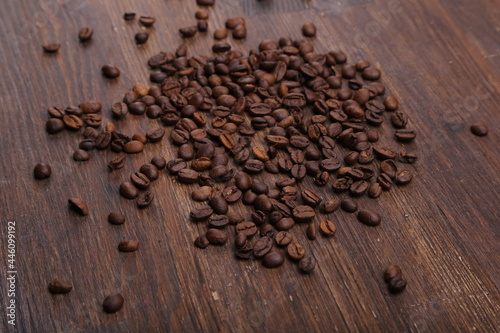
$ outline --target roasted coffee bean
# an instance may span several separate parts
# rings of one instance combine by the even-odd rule
[[[341,164],[337,159],[333,158],[329,158],[325,159],[320,162],[320,169],[331,173],[337,171],[341,166]]]
[[[396,164],[393,160],[389,159],[385,160],[380,163],[380,171],[386,174],[390,177],[393,178],[395,177],[398,170]]]
[[[487,125],[480,123],[476,123],[470,126],[470,132],[477,136],[486,136],[488,133],[488,129]]]
[[[136,34],[134,38],[135,38],[135,42],[138,44],[142,44],[146,43],[149,38],[149,34],[146,32],[140,32]]]
[[[243,204],[248,205],[253,205],[254,202],[258,195],[254,192],[250,190],[247,190],[243,195],[242,200]]]
[[[108,313],[114,313],[118,311],[122,308],[124,303],[124,299],[122,295],[120,294],[114,294],[106,297],[103,302],[103,310]]]
[[[86,204],[82,199],[76,198],[69,198],[68,201],[70,208],[79,214],[83,216],[89,215],[88,214],[89,210]]]
[[[124,252],[132,252],[136,251],[139,247],[139,242],[134,240],[127,240],[119,243],[118,247],[119,251]]]
[[[90,154],[86,151],[81,149],[77,149],[73,154],[73,159],[76,161],[88,161],[90,158]]]
[[[209,217],[208,222],[209,227],[216,228],[222,228],[226,227],[229,223],[228,217],[225,215],[213,215]]]
[[[114,104],[113,105],[111,109],[113,116],[117,118],[123,118],[128,112],[128,107],[126,103],[122,102],[118,102]]]
[[[232,32],[234,40],[235,39],[242,39],[246,38],[247,32],[246,26],[243,24],[239,24],[234,28]]]
[[[151,181],[157,180],[159,177],[159,171],[157,167],[155,165],[151,164],[145,164],[143,165],[142,165],[139,171],[143,174]]]
[[[380,214],[372,210],[367,209],[363,209],[359,211],[357,216],[359,221],[369,226],[375,226],[379,225],[381,221],[381,217]]]
[[[171,160],[166,164],[166,168],[169,173],[175,175],[180,171],[187,168],[187,164],[183,159],[177,158],[178,159]]]
[[[142,25],[146,27],[150,27],[155,23],[156,19],[152,16],[143,16],[141,15],[139,19],[139,21]]]
[[[269,188],[267,184],[262,181],[258,180],[254,180],[252,183],[251,187],[252,191],[253,191],[258,194],[265,194],[269,192]]]
[[[215,4],[215,0],[196,0],[197,5],[202,6],[213,6]]]
[[[184,38],[188,38],[193,37],[196,33],[198,31],[197,26],[191,26],[187,27],[181,28],[179,30],[180,35]]]
[[[209,204],[213,210],[216,214],[226,214],[228,211],[228,205],[225,199],[220,195],[215,195],[210,199]]]
[[[315,224],[314,223],[310,223],[307,228],[306,231],[306,235],[309,240],[315,240],[317,237],[317,228]]]
[[[411,181],[413,177],[413,173],[411,171],[407,170],[403,170],[403,171],[397,173],[395,179],[397,184],[398,184],[402,185],[407,184]]]
[[[376,80],[380,79],[381,75],[381,73],[379,69],[368,67],[370,68],[365,68],[362,72],[362,77],[367,80]]]
[[[52,118],[48,120],[47,121],[45,127],[47,132],[50,134],[55,134],[60,132],[64,129],[65,125],[65,124],[63,121],[63,120],[56,118]]]
[[[381,173],[377,178],[376,180],[380,185],[383,190],[388,190],[390,189],[392,185],[392,181],[390,176],[384,173]]]
[[[309,274],[312,273],[316,266],[316,259],[315,259],[311,256],[306,256],[299,260],[299,262],[298,266],[300,271],[305,274]]]
[[[226,231],[221,229],[213,228],[209,228],[207,231],[206,235],[205,235],[208,240],[210,244],[217,245],[222,245],[226,243],[228,239],[228,235]]]
[[[272,250],[269,252],[264,256],[262,261],[263,265],[267,268],[276,268],[280,266],[284,263],[284,257],[282,253],[276,250]]]
[[[202,186],[192,192],[192,199],[196,201],[203,201],[211,199],[215,193],[215,189],[213,187],[207,186]]]
[[[312,23],[305,23],[302,28],[302,32],[305,37],[315,37],[316,35],[317,30],[315,25]]]
[[[372,198],[377,198],[381,195],[383,190],[380,184],[378,183],[372,183],[369,188],[368,191],[368,196]]]
[[[398,159],[399,161],[405,163],[412,164],[416,162],[418,158],[417,155],[410,153],[405,152],[401,152],[400,154],[399,152]]]
[[[102,66],[101,70],[104,76],[105,76],[112,79],[116,78],[120,76],[120,70],[115,66],[109,65],[105,65],[103,66]]]
[[[64,125],[68,128],[68,129],[77,131],[78,130],[83,127],[84,123],[83,123],[82,119],[74,115],[65,115],[63,118]]]
[[[190,212],[190,217],[193,221],[197,222],[201,222],[206,220],[212,215],[214,211],[211,207],[207,205],[204,205],[194,209]]]
[[[292,177],[298,180],[301,180],[306,176],[307,172],[306,167],[303,165],[298,164],[294,164],[291,169],[290,171],[291,177]]]
[[[289,245],[293,240],[293,236],[290,232],[284,231],[279,231],[275,236],[275,241],[277,245],[281,247],[285,247]]]
[[[254,236],[258,231],[258,229],[255,223],[246,221],[245,222],[241,222],[236,225],[235,229],[237,233],[243,233],[247,237],[249,238]]]
[[[383,147],[373,147],[373,151],[377,157],[383,160],[390,159],[394,159],[398,156],[397,152],[396,152],[391,149]]]
[[[292,213],[293,215],[294,220],[298,222],[306,222],[311,220],[315,217],[315,213],[312,207],[303,205],[301,205],[294,208]]]
[[[142,190],[149,188],[150,184],[150,181],[148,177],[143,174],[139,172],[135,172],[137,173],[133,173],[130,177],[131,182],[139,189]]]
[[[151,160],[151,164],[155,166],[158,170],[162,170],[165,169],[167,162],[166,162],[165,158],[164,158],[160,156],[154,156]]]
[[[81,42],[85,42],[91,39],[93,34],[93,29],[91,28],[85,27],[80,30],[78,34],[78,37]]]
[[[178,170],[177,176],[178,180],[183,183],[194,183],[198,181],[199,173],[194,170],[188,169],[186,168],[179,171]]]
[[[222,40],[226,38],[228,33],[228,31],[226,29],[222,28],[218,29],[217,28],[214,32],[214,39],[218,40]]]
[[[133,154],[142,152],[144,149],[144,145],[142,142],[135,140],[131,140],[133,141],[130,141],[125,144],[123,149],[124,151],[125,152],[129,154]]]
[[[110,145],[112,140],[112,136],[111,132],[107,131],[103,131],[103,132],[99,134],[97,138],[95,140],[95,147],[98,149],[105,149]]]
[[[124,223],[125,221],[125,216],[120,212],[113,212],[108,215],[108,222],[115,225],[120,225]]]
[[[400,267],[396,265],[390,265],[384,272],[384,281],[387,283],[393,279],[396,278],[401,278],[402,276],[402,271]]]
[[[272,203],[268,196],[264,194],[261,194],[257,196],[253,204],[256,210],[260,210],[266,212],[272,211],[273,207]]]
[[[204,20],[208,19],[209,15],[207,11],[202,9],[201,10],[197,10],[195,13],[195,18],[200,20]]]
[[[36,165],[34,169],[34,177],[38,179],[45,179],[50,177],[51,173],[51,166],[45,163],[40,163]]]
[[[48,284],[48,289],[50,293],[55,294],[64,294],[68,293],[73,289],[72,285],[68,282],[63,280],[55,279]]]
[[[351,185],[349,189],[350,194],[354,196],[360,196],[364,195],[367,191],[369,187],[369,183],[367,181],[363,180],[358,180]]]
[[[388,288],[391,293],[399,293],[403,291],[406,288],[407,284],[406,280],[405,280],[402,278],[392,278],[388,283]]]
[[[324,236],[329,237],[335,235],[337,229],[333,222],[328,220],[324,220],[320,223],[319,228],[320,231]]]
[[[387,111],[394,111],[398,109],[399,103],[395,96],[387,96],[384,100],[384,105]]]
[[[139,191],[137,189],[132,183],[128,182],[124,182],[120,185],[119,190],[120,193],[124,198],[129,199],[134,199],[139,195]]]
[[[130,12],[126,12],[128,13],[125,13],[123,17],[125,21],[130,21],[135,19],[136,13]]]
[[[264,224],[264,225],[260,227],[260,236],[263,237],[268,237],[272,239],[275,235],[277,231],[276,230],[271,224]]]
[[[301,259],[305,256],[306,252],[306,251],[303,246],[296,242],[292,243],[290,243],[286,248],[286,252],[289,258],[293,260],[297,261]]]
[[[247,237],[244,233],[237,233],[234,240],[235,247],[238,249],[241,249],[247,246],[248,242]]]
[[[235,186],[228,186],[230,187],[226,187],[222,192],[222,195],[227,202],[228,203],[234,203],[238,201],[241,198],[242,194],[241,190],[240,190]]]
[[[323,199],[322,198],[319,194],[311,190],[303,190],[301,194],[302,199],[304,202],[306,204],[312,207],[315,207],[321,203]]]
[[[126,158],[124,154],[120,154],[113,157],[113,158],[108,164],[108,168],[110,171],[120,169],[124,166]]]
[[[59,49],[61,45],[56,43],[51,43],[53,44],[47,44],[42,46],[43,50],[47,53],[56,53]]]
[[[252,179],[247,173],[243,172],[238,172],[235,176],[235,183],[238,188],[243,191],[249,190],[252,184]]]
[[[248,173],[253,173],[251,174],[260,173],[264,168],[264,164],[262,161],[254,159],[250,159],[248,160],[247,160],[243,168]]]
[[[394,135],[398,141],[405,142],[409,142],[413,141],[416,137],[416,132],[412,129],[399,129],[395,131]]]
[[[393,126],[400,129],[405,128],[408,122],[408,117],[404,112],[400,111],[395,111],[397,112],[392,113],[390,118]]]
[[[337,197],[335,197],[335,198],[327,200],[321,204],[321,209],[323,212],[324,213],[328,214],[333,212],[337,210],[340,205],[340,199]]]
[[[259,239],[254,245],[253,250],[253,254],[255,258],[261,258],[265,256],[266,254],[270,252],[273,246],[273,242],[272,238],[265,236]]]
[[[80,150],[81,149],[87,151],[89,151],[95,148],[95,141],[91,139],[86,139],[82,141],[81,141],[78,146]]]
[[[201,249],[203,249],[207,248],[210,243],[209,242],[205,235],[201,236],[199,236],[195,239],[194,244],[197,247]]]
[[[341,208],[345,211],[350,213],[355,212],[358,208],[358,204],[353,200],[349,198],[345,198],[347,199],[342,200],[341,204]]]

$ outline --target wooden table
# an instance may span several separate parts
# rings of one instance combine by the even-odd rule
[[[49,136],[44,129],[47,107],[73,105],[92,98],[103,102],[107,120],[111,103],[119,100],[136,82],[148,83],[147,58],[161,50],[173,51],[182,41],[176,29],[194,24],[195,0],[107,1],[48,0],[44,1],[4,1],[0,13],[0,84],[1,246],[2,277],[7,276],[7,221],[16,221],[16,332],[133,332],[196,331],[217,332],[261,331],[278,332],[334,331],[387,332],[500,332],[499,272],[500,126],[500,6],[498,1],[436,0],[409,1],[323,0],[218,1],[210,10],[208,37],[197,36],[187,41],[189,54],[209,54],[214,28],[222,27],[227,17],[246,15],[249,37],[244,41],[228,40],[237,49],[248,51],[262,39],[301,38],[301,25],[313,21],[319,29],[315,47],[322,52],[343,48],[353,62],[365,58],[383,70],[383,80],[391,94],[398,97],[419,137],[405,148],[418,154],[421,160],[409,167],[417,175],[410,185],[393,189],[378,200],[362,197],[359,204],[383,213],[383,223],[374,229],[358,223],[354,215],[338,211],[331,216],[339,228],[335,238],[308,242],[300,225],[293,232],[319,262],[316,271],[308,277],[299,273],[295,264],[288,261],[278,269],[265,269],[258,260],[236,261],[231,245],[198,250],[191,243],[204,228],[189,221],[189,210],[197,205],[188,198],[193,186],[181,186],[165,173],[153,186],[156,198],[151,208],[138,211],[133,203],[118,196],[116,187],[156,153],[171,159],[176,153],[167,139],[128,160],[123,170],[108,174],[106,166],[113,153],[94,151],[90,162],[76,163],[70,157],[82,136],[67,132]],[[137,22],[127,23],[121,18],[126,11],[155,15],[158,19],[147,44],[139,47],[132,41],[135,33],[141,30]],[[396,296],[389,294],[380,274],[392,263],[400,264],[408,281],[407,290]],[[123,309],[114,315],[104,314],[101,305],[105,295],[121,291],[126,300]],[[129,133],[144,132],[157,122],[144,118],[116,123],[119,129]],[[75,288],[69,295],[50,295],[46,284],[56,277],[70,281]],[[88,217],[79,217],[67,208],[67,198],[76,196],[86,200],[91,210]],[[33,165],[42,161],[52,164],[53,176],[44,182],[32,179]],[[100,76],[100,67],[108,62],[122,69],[122,76],[113,82]],[[117,251],[117,242],[129,238],[140,240],[140,251],[127,254]],[[76,32],[86,25],[95,28],[94,39],[87,45],[79,44]],[[128,221],[122,226],[111,226],[105,219],[112,209],[124,212]],[[490,133],[487,137],[474,137],[468,127],[475,122],[489,123]],[[0,287],[3,314],[9,301],[7,279],[1,278]],[[57,55],[43,53],[40,45],[51,42],[62,43]],[[15,331],[2,313],[0,332]],[[393,145],[388,125],[381,130],[385,139]],[[322,190],[325,197],[333,195],[329,187]]]

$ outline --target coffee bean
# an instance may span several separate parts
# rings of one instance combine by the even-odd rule
[[[480,123],[476,123],[470,126],[470,130],[474,135],[479,136],[486,136],[488,133],[488,127],[484,124]]]
[[[398,170],[397,171],[397,167],[394,161],[389,159],[387,160],[385,160],[380,163],[380,171],[386,174],[390,177],[393,178],[395,177]]]
[[[165,158],[164,158],[160,156],[154,156],[151,160],[151,164],[153,164],[158,170],[162,170],[165,169],[167,163],[166,162]]]
[[[255,244],[253,248],[253,254],[255,258],[261,258],[271,251],[273,246],[273,242],[272,238],[265,236],[259,239]]]
[[[48,289],[50,293],[55,294],[64,294],[68,293],[73,289],[72,285],[68,282],[63,280],[55,279],[48,284]]]
[[[300,206],[295,207],[292,212],[294,220],[298,222],[306,222],[311,220],[316,216],[312,207],[303,205],[298,205]]]
[[[290,232],[284,231],[279,231],[275,236],[275,241],[277,245],[281,247],[285,247],[289,245],[293,240],[293,236]]]
[[[226,29],[222,28],[218,29],[217,28],[214,32],[214,39],[218,40],[222,40],[226,38],[228,33],[228,31]]]
[[[400,267],[396,265],[390,265],[384,272],[384,281],[387,283],[391,280],[395,278],[401,278],[402,276],[402,271]]]
[[[313,272],[316,266],[316,259],[315,259],[311,256],[306,256],[299,260],[299,262],[298,266],[300,271],[305,274],[309,274]]]
[[[396,174],[396,183],[402,185],[408,184],[412,179],[413,178],[413,174],[411,171],[407,170],[404,170]]]
[[[150,185],[150,181],[147,176],[139,172],[135,172],[137,173],[133,173],[130,177],[131,182],[139,189],[142,190],[148,189]]]
[[[234,40],[235,39],[242,39],[246,38],[247,32],[246,26],[243,24],[239,24],[234,28],[232,32]]]
[[[120,71],[117,67],[110,65],[105,65],[103,66],[102,66],[101,70],[104,76],[105,76],[112,79],[116,78],[120,76]]]
[[[212,208],[208,205],[204,205],[194,209],[190,212],[190,217],[193,221],[198,222],[204,221],[208,219],[213,213],[214,212]]]
[[[210,199],[209,204],[213,210],[216,214],[226,214],[228,211],[228,205],[225,199],[220,195],[215,195]]]
[[[357,204],[354,200],[347,198],[341,201],[341,208],[345,211],[350,213],[354,212],[358,209],[358,205]]]
[[[195,18],[200,20],[204,20],[208,19],[209,15],[207,11],[202,9],[201,10],[197,10],[195,13]]]
[[[391,293],[399,293],[403,291],[406,288],[407,284],[406,280],[405,280],[402,278],[392,278],[388,283],[388,288]]]
[[[408,122],[408,117],[404,112],[400,111],[395,111],[397,112],[392,113],[390,118],[391,120],[392,125],[397,128],[402,129],[400,128],[405,128]]]
[[[381,221],[381,217],[380,214],[372,210],[367,209],[363,209],[359,211],[357,216],[359,221],[369,226],[375,226],[379,225]]]
[[[332,213],[336,210],[337,210],[340,205],[340,199],[337,197],[334,198],[326,201],[321,204],[321,210],[325,213],[327,214]]]
[[[262,264],[267,268],[276,268],[280,266],[284,263],[284,257],[282,253],[278,251],[274,250],[273,250],[269,252],[263,257]]]
[[[142,152],[144,149],[144,145],[142,142],[135,140],[131,140],[133,141],[130,141],[125,144],[123,149],[124,151],[125,152],[129,154],[133,154]]]
[[[159,178],[159,171],[156,166],[155,166],[152,164],[145,164],[143,165],[142,165],[139,171],[144,175],[151,181],[153,181]]]
[[[417,155],[410,153],[405,152],[401,152],[398,156],[398,160],[404,163],[412,164],[416,162],[418,158]]]
[[[51,43],[53,44],[47,44],[42,46],[43,50],[47,53],[56,53],[59,49],[61,45],[56,43]]]
[[[306,251],[303,247],[303,246],[296,242],[289,244],[286,248],[286,252],[289,258],[293,260],[297,261],[301,259],[305,256],[306,252]]]
[[[124,198],[129,199],[134,199],[139,196],[139,192],[137,189],[132,183],[128,182],[124,182],[120,185],[119,190],[119,192]]]
[[[367,80],[376,80],[380,79],[381,75],[381,73],[379,69],[368,67],[370,68],[365,68],[362,72],[362,77]]]
[[[120,294],[113,294],[106,297],[103,302],[103,310],[108,313],[114,313],[118,311],[122,308],[124,303],[124,299],[122,295]]]
[[[93,32],[94,32],[92,28],[84,27],[86,28],[82,28],[79,32],[78,37],[81,42],[85,42],[90,40],[92,38]]]
[[[118,247],[119,251],[124,252],[133,252],[137,250],[139,246],[139,242],[134,240],[127,240],[119,243]]]
[[[209,242],[205,235],[201,236],[199,236],[195,239],[194,244],[197,247],[201,249],[203,249],[207,248],[210,243]]]
[[[316,35],[317,30],[315,25],[312,23],[305,23],[302,28],[302,32],[305,37],[315,37]]]
[[[335,235],[337,229],[333,222],[328,220],[324,220],[320,223],[319,228],[320,232],[325,236],[327,236],[327,237]]]
[[[81,149],[77,149],[73,154],[73,159],[76,161],[88,161],[90,158],[90,154],[86,151]]]
[[[34,169],[34,177],[38,179],[45,179],[50,177],[51,173],[51,166],[45,163],[40,163],[36,165]]]
[[[387,111],[394,111],[398,109],[399,103],[395,96],[387,96],[384,100],[384,105]]]
[[[108,215],[108,222],[115,225],[120,225],[124,223],[125,221],[125,216],[120,212],[113,212]]]
[[[250,222],[244,221],[246,222],[241,222],[237,224],[235,229],[237,233],[242,233],[248,237],[249,238],[254,236],[258,231],[258,229],[254,222]]]
[[[55,134],[60,132],[64,129],[65,125],[65,124],[63,121],[63,120],[56,118],[52,118],[48,120],[47,121],[45,127],[47,132],[50,134]]]
[[[207,238],[210,244],[217,245],[222,245],[226,243],[228,239],[228,235],[226,231],[224,230],[213,228],[209,228],[206,234],[206,238]]]
[[[89,210],[86,204],[82,199],[76,198],[70,198],[68,201],[70,208],[79,214],[83,216],[89,215],[88,214]]]
[[[183,183],[194,183],[198,181],[199,175],[195,170],[193,170],[185,168],[179,171],[178,170],[177,176],[179,181]]]
[[[117,155],[108,163],[108,169],[112,171],[113,170],[115,170],[123,168],[125,161],[126,160],[125,155],[121,154]]]
[[[140,32],[136,34],[135,37],[134,37],[137,44],[142,44],[146,43],[149,37],[149,34],[146,32]]]
[[[151,27],[156,21],[156,19],[152,16],[140,16],[139,21],[143,26],[147,27]]]
[[[136,13],[130,12],[126,12],[128,13],[125,13],[123,17],[125,21],[130,21],[135,19]]]
[[[395,131],[394,135],[398,141],[405,142],[409,142],[413,141],[416,137],[416,133],[414,130],[410,129],[399,129]]]
[[[68,128],[68,129],[77,131],[78,130],[83,127],[84,123],[83,123],[82,119],[74,115],[65,115],[63,118],[64,125]]]
[[[238,201],[241,198],[242,194],[241,190],[240,190],[235,186],[228,186],[230,187],[226,187],[222,192],[222,195],[225,200],[229,203],[234,203]]]
[[[179,32],[183,38],[188,38],[192,37],[196,34],[197,30],[197,26],[188,26],[190,27],[181,28],[180,27]]]
[[[151,129],[146,132],[146,137],[149,141],[150,142],[160,142],[163,137],[165,133],[165,131],[164,129],[160,127],[156,127]]]
[[[367,181],[363,180],[359,180],[355,182],[350,186],[349,191],[352,196],[360,196],[364,195],[367,191],[369,187],[369,183]]]
[[[311,207],[315,207],[321,203],[323,199],[322,198],[319,194],[311,190],[303,190],[301,194],[303,202]]]
[[[377,198],[381,195],[383,190],[380,184],[378,183],[372,183],[369,188],[368,191],[368,196],[372,198]]]
[[[192,192],[192,199],[198,201],[203,201],[211,199],[215,192],[215,189],[209,186],[202,186]]]
[[[307,238],[311,240],[315,240],[317,237],[317,228],[315,224],[314,223],[310,223],[307,228],[306,230],[306,234]]]
[[[197,5],[202,6],[213,6],[215,4],[215,0],[196,0]]]
[[[379,183],[382,189],[385,190],[389,190],[392,186],[392,181],[390,176],[384,173],[381,173],[377,178],[377,183]]]

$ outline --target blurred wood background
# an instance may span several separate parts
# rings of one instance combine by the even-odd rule
[[[424,0],[420,1],[316,0],[218,1],[209,11],[209,32],[187,40],[189,54],[209,54],[213,33],[228,17],[243,15],[247,18],[248,36],[243,42],[228,39],[235,49],[246,51],[257,46],[260,39],[301,38],[301,24],[313,21],[319,30],[314,42],[318,52],[343,49],[353,62],[365,57],[383,71],[383,82],[400,101],[401,109],[407,111],[419,136],[407,149],[420,155],[419,162],[409,167],[417,174],[412,183],[383,194],[379,200],[362,197],[359,205],[382,212],[385,220],[375,229],[360,224],[353,215],[338,211],[331,217],[339,227],[335,238],[307,242],[300,225],[293,231],[319,263],[315,273],[309,276],[300,275],[295,264],[287,260],[279,269],[264,269],[259,261],[239,261],[233,258],[232,244],[200,250],[191,245],[203,228],[188,221],[189,210],[197,205],[188,198],[193,186],[180,186],[164,173],[153,186],[156,197],[150,209],[138,211],[133,203],[118,196],[117,186],[154,155],[160,154],[170,159],[176,154],[167,138],[130,159],[120,172],[107,173],[106,166],[113,153],[94,151],[90,162],[76,163],[70,157],[82,136],[67,132],[49,136],[44,129],[47,106],[66,106],[93,99],[103,101],[105,118],[110,119],[109,107],[137,82],[148,84],[147,58],[160,51],[174,51],[182,41],[176,30],[195,23],[194,14],[198,7],[195,1],[167,0],[136,1],[74,0],[18,1],[4,1],[0,13],[0,203],[2,219],[0,257],[2,268],[7,272],[7,221],[16,221],[17,319],[14,330],[3,313],[0,318],[1,332],[241,332],[245,331],[296,332],[491,332],[500,331],[499,272],[500,170],[500,70],[500,6],[498,0]],[[386,265],[400,264],[409,283],[401,295],[389,295],[381,276]],[[136,22],[124,22],[123,12],[154,15],[157,19],[147,44],[138,47],[133,40],[135,33],[144,29]],[[106,294],[121,292],[126,300],[123,309],[114,315],[104,314],[101,304]],[[75,288],[69,295],[50,295],[46,284],[56,277],[70,281]],[[129,133],[144,132],[157,122],[142,118],[117,124],[119,129]],[[81,218],[67,209],[67,198],[77,196],[87,201],[91,213]],[[45,161],[52,165],[52,178],[36,182],[31,174],[35,164]],[[111,63],[123,70],[120,78],[111,82],[100,75],[101,65]],[[140,240],[141,248],[135,253],[118,253],[117,243],[128,238]],[[476,121],[489,124],[490,135],[480,138],[469,133],[469,125]],[[122,226],[112,226],[105,219],[112,210],[124,211],[128,221]],[[78,30],[86,25],[96,30],[91,43],[82,46],[77,39]],[[4,277],[0,281],[1,309],[6,313],[8,284]],[[44,54],[40,45],[53,42],[62,44],[59,54]],[[322,190],[326,197],[332,193],[329,187]]]

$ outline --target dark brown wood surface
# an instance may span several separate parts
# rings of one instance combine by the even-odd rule
[[[16,331],[21,332],[158,332],[171,331],[238,332],[243,331],[296,332],[492,332],[499,331],[500,141],[500,5],[498,0],[425,0],[419,1],[317,0],[219,1],[210,10],[209,33],[187,40],[189,54],[209,54],[214,28],[222,27],[227,17],[242,15],[247,18],[248,39],[229,42],[242,52],[256,47],[260,39],[301,38],[300,25],[313,21],[319,29],[314,42],[318,51],[345,50],[352,62],[364,57],[383,70],[383,82],[400,101],[401,109],[408,112],[419,137],[405,148],[420,155],[419,163],[408,167],[417,174],[412,183],[383,194],[379,200],[360,198],[360,205],[382,212],[383,224],[373,229],[357,222],[354,215],[338,211],[331,215],[339,230],[334,238],[308,242],[301,224],[293,232],[319,262],[313,275],[300,275],[295,264],[288,261],[278,269],[264,269],[259,261],[236,261],[231,245],[198,250],[191,243],[204,229],[188,220],[189,209],[198,205],[188,198],[193,186],[182,186],[165,174],[152,186],[157,198],[149,209],[138,211],[133,203],[118,196],[116,187],[156,153],[172,159],[176,152],[167,139],[128,159],[124,169],[108,174],[106,166],[113,153],[94,151],[90,162],[76,163],[70,157],[82,136],[67,132],[49,136],[44,129],[47,106],[64,106],[94,99],[102,101],[109,120],[109,107],[137,82],[148,84],[147,58],[161,50],[172,51],[182,42],[176,29],[194,24],[195,0],[118,1],[76,0],[30,1],[2,1],[0,13],[0,195],[1,227],[0,332],[15,331],[7,322],[7,221],[16,221]],[[148,43],[138,47],[133,41],[134,34],[142,29],[136,22],[126,23],[121,16],[127,11],[155,15],[157,20]],[[401,265],[409,287],[400,295],[389,295],[381,276],[385,267],[394,263]],[[113,315],[103,313],[101,304],[106,294],[121,292],[125,298],[124,309]],[[126,133],[144,132],[157,122],[141,118],[115,123]],[[55,277],[70,281],[75,288],[69,295],[50,295],[46,284]],[[82,218],[68,210],[67,198],[76,196],[86,200],[91,213]],[[44,161],[52,165],[52,178],[36,182],[32,175],[34,164]],[[121,68],[122,76],[113,82],[101,77],[100,67],[108,62]],[[119,253],[117,243],[127,238],[140,240],[141,247],[136,253]],[[95,31],[93,40],[85,47],[76,40],[79,28],[90,25]],[[487,137],[475,137],[468,130],[470,124],[477,121],[489,124],[490,133]],[[124,211],[128,221],[122,226],[112,226],[105,219],[112,210]],[[61,42],[61,49],[57,55],[42,53],[42,43]],[[380,129],[384,142],[396,148],[389,126]],[[331,188],[324,188],[324,197],[332,196]]]

